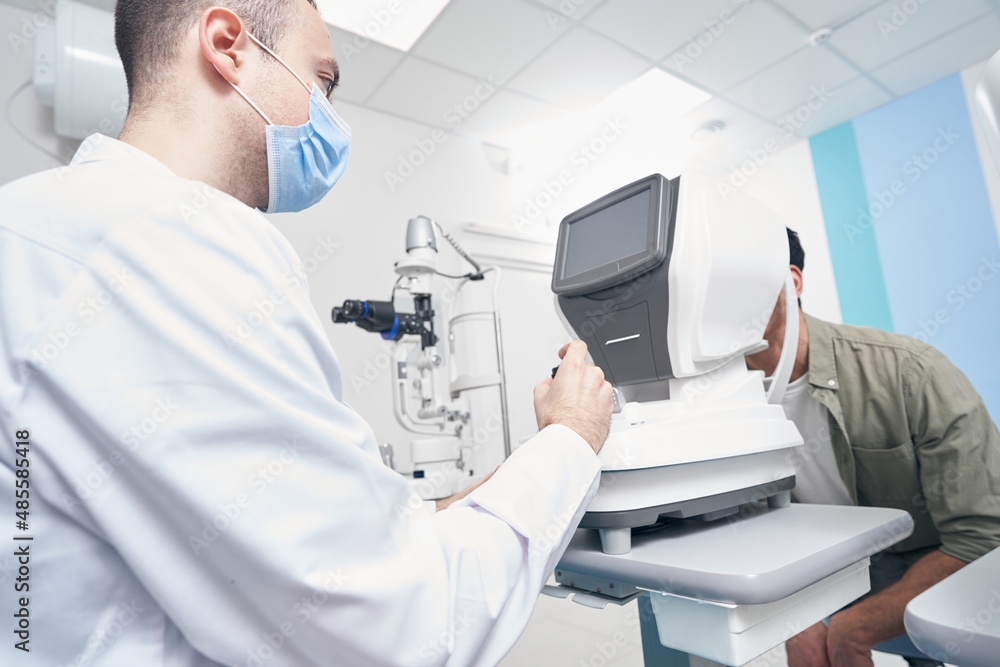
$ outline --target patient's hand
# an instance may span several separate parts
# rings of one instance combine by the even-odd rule
[[[827,637],[828,631],[825,623],[819,622],[800,633],[786,642],[786,648],[789,667],[830,667],[827,649]]]
[[[465,497],[490,479],[499,468],[499,465],[495,470],[457,494],[454,495],[447,498],[436,501],[436,511],[441,511],[445,509],[455,502]]]

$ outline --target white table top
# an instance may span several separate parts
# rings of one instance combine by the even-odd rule
[[[907,631],[916,646],[935,659],[963,667],[991,667],[1000,664],[1000,549],[996,549],[916,597],[907,607],[904,618]]]
[[[864,507],[793,504],[783,509],[760,509],[756,515],[743,519],[727,518],[708,523],[686,520],[649,534],[633,533],[631,553],[622,555],[604,555],[596,530],[578,529],[558,567],[632,584],[644,588],[710,601],[734,604],[764,604],[785,598],[906,538],[913,530],[912,518],[902,510]]]

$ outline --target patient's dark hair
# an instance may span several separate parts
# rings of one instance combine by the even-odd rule
[[[786,227],[790,253],[790,264],[798,267],[800,271],[804,271],[804,265],[805,253],[800,241],[798,233]]]
[[[240,16],[251,33],[270,48],[277,51],[295,10],[295,0],[118,0],[115,11],[115,41],[125,72],[131,110],[154,102],[169,80],[169,72],[182,37],[200,18],[205,9],[214,6],[224,6]],[[307,0],[312,7],[316,8],[315,0]]]

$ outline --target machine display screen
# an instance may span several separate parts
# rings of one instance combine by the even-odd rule
[[[572,223],[568,230],[565,260],[562,278],[569,278],[599,267],[614,263],[646,250],[648,239],[651,190],[647,189]]]

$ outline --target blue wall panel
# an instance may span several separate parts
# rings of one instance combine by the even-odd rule
[[[874,237],[895,331],[918,337],[943,351],[969,376],[986,399],[994,418],[1000,418],[1000,380],[997,361],[1000,345],[1000,247],[960,74],[956,74],[856,119],[853,125],[870,212],[870,224],[857,230],[856,243]],[[835,271],[851,270],[835,262]]]
[[[845,323],[894,330],[883,278],[878,249],[867,215],[868,201],[852,123],[846,123],[812,138],[810,144],[843,320]],[[806,277],[808,278],[808,248],[806,248]]]

